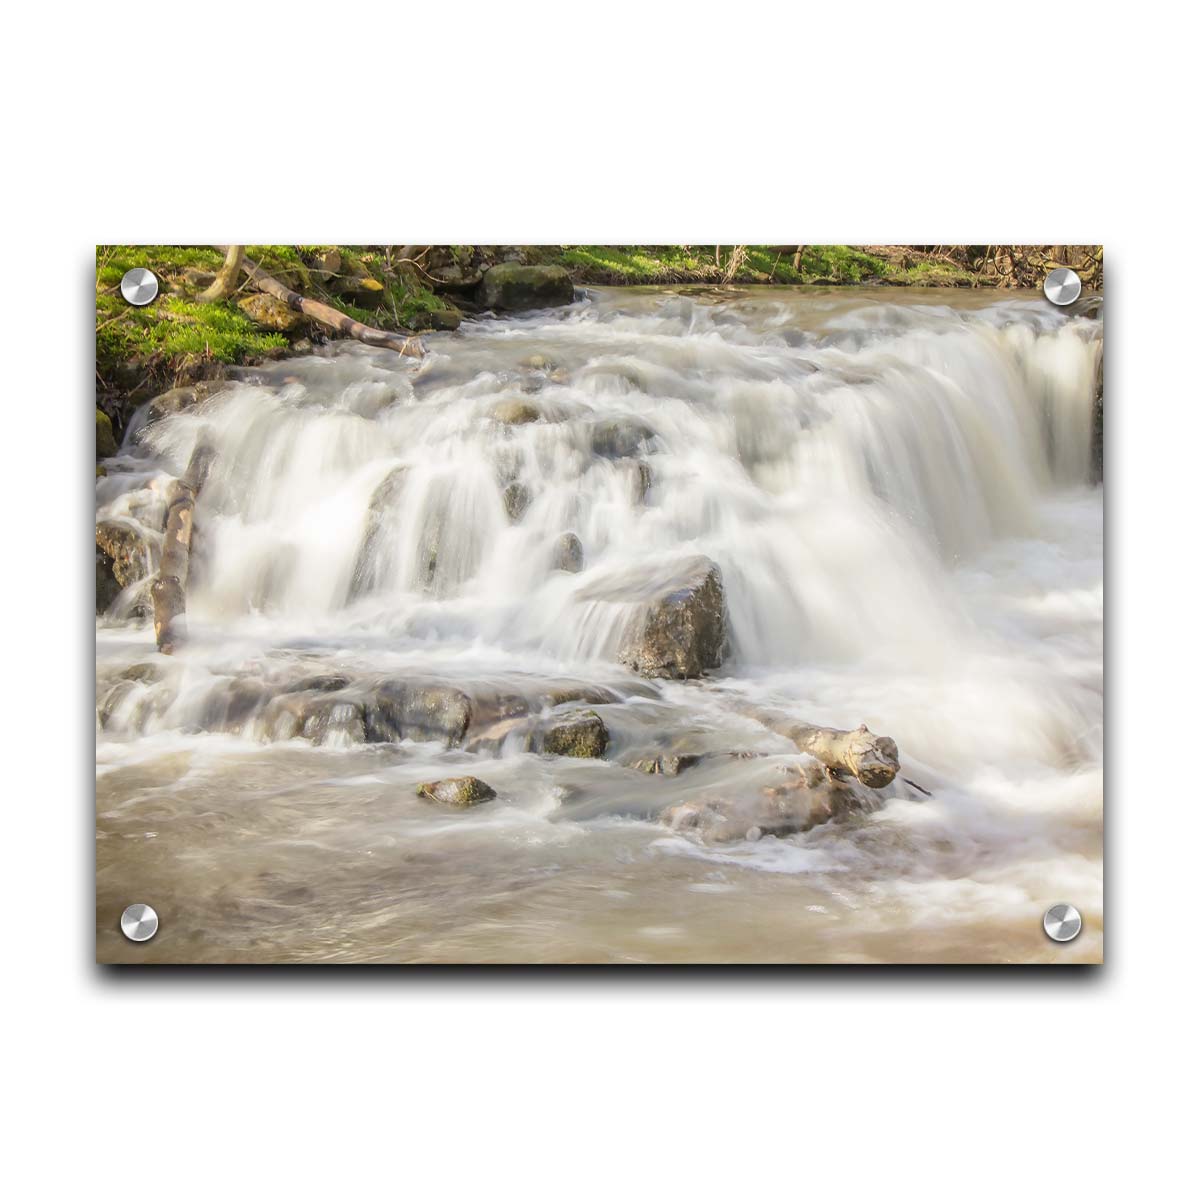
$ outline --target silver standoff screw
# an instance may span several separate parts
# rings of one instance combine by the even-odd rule
[[[1082,926],[1082,919],[1078,910],[1070,903],[1059,903],[1046,910],[1043,920],[1043,927],[1047,936],[1057,942],[1063,943],[1071,941],[1080,933]]]
[[[149,304],[158,296],[159,286],[157,278],[152,271],[140,267],[131,269],[123,275],[120,286],[123,297],[130,305],[142,307]]]
[[[1046,298],[1052,303],[1058,306],[1066,306],[1072,304],[1081,295],[1082,285],[1079,275],[1071,268],[1056,268],[1045,277],[1043,288]]]
[[[127,907],[122,914],[120,923],[122,932],[127,939],[134,942],[144,942],[153,938],[159,928],[159,919],[155,910],[147,904],[137,903]]]

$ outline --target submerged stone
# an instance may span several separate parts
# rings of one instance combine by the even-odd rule
[[[529,490],[526,486],[518,482],[512,482],[503,491],[503,503],[510,520],[515,523],[519,521],[530,503],[531,497]]]
[[[489,411],[489,417],[499,423],[512,426],[535,422],[542,416],[541,411],[538,406],[527,400],[511,399],[498,402]]]
[[[464,776],[423,783],[417,787],[417,795],[425,799],[453,807],[469,807],[495,799],[497,793],[487,784],[474,776]]]
[[[561,535],[555,545],[552,565],[554,569],[576,574],[583,569],[583,547],[577,535],[571,531]]]
[[[619,418],[598,421],[591,429],[591,452],[600,457],[615,459],[638,455],[655,436],[654,430],[644,423],[633,419]]]

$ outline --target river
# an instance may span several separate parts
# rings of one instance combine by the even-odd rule
[[[107,962],[703,963],[1091,962],[1102,959],[1103,500],[1092,474],[1092,401],[1103,342],[1101,316],[1064,315],[1033,293],[946,289],[593,289],[571,306],[521,317],[467,321],[457,334],[430,335],[422,362],[344,342],[249,371],[200,405],[135,427],[97,485],[97,516],[135,526],[156,553],[168,487],[202,441],[216,453],[196,507],[185,641],[172,657],[159,655],[131,588],[97,624],[97,958]],[[672,804],[761,792],[806,760],[791,743],[746,714],[751,704],[847,730],[863,723],[899,744],[901,775],[868,810],[790,836],[710,842],[657,819]],[[384,679],[424,680],[488,703],[511,694],[547,708],[559,694],[603,717],[610,740],[602,760],[534,754],[512,739],[370,741],[360,697]],[[641,679],[618,662],[618,645],[638,605],[612,589],[701,554],[719,565],[729,617],[724,663],[700,680]],[[487,781],[497,799],[457,812],[416,796],[420,782],[470,774]],[[1080,908],[1084,933],[1065,947],[1044,937],[1040,915],[1058,900]],[[133,901],[152,903],[162,922],[153,942],[126,944],[116,921]],[[632,763],[671,752],[699,758],[679,775],[647,774]],[[581,570],[560,570],[563,534],[576,534]],[[297,718],[296,696],[321,702],[319,721]]]

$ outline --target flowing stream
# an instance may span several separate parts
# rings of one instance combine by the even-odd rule
[[[516,318],[468,321],[457,334],[429,336],[422,362],[344,342],[252,371],[195,407],[135,427],[97,485],[98,516],[138,530],[154,567],[169,487],[200,443],[217,452],[196,506],[185,642],[173,656],[158,655],[134,585],[97,624],[97,952],[102,961],[632,962],[1092,962],[1102,957],[1102,489],[1092,481],[1093,402],[1103,344],[1100,316],[1067,316],[1032,294],[934,289],[599,289],[568,307]],[[745,714],[749,702],[843,729],[864,723],[899,744],[901,773],[876,808],[790,836],[712,843],[665,826],[658,814],[679,801],[760,791],[805,760],[791,743]],[[700,554],[719,564],[729,619],[724,664],[699,680],[642,679],[618,663],[619,645],[641,610],[640,587]],[[397,678],[464,694],[498,723],[493,737],[377,739],[362,697]],[[602,760],[534,754],[503,734],[513,695],[531,712],[585,708],[602,716],[611,740]],[[474,774],[497,791],[495,801],[454,812],[416,796],[420,782]],[[163,929],[144,947],[122,941],[116,917],[133,900],[155,905]],[[1084,913],[1084,934],[1063,948],[1042,935],[1041,913],[1063,899]],[[680,752],[700,759],[678,775],[646,774],[635,761]]]

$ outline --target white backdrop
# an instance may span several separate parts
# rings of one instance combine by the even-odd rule
[[[10,212],[4,246],[3,484],[6,519],[3,842],[9,969],[4,995],[9,1194],[114,1196],[563,1195],[1052,1196],[1172,1192],[1188,1148],[1181,1088],[1195,1081],[1193,879],[1199,803],[1188,766],[1195,724],[1194,511],[1197,435],[1193,44],[1146,3],[1120,14],[1039,4],[840,6],[832,17],[759,4],[470,6],[294,5],[261,13],[217,0],[204,6],[40,7],[13,18],[4,92]],[[96,242],[586,242],[1105,242],[1108,586],[1107,965],[1100,970],[441,973],[391,971],[99,972],[92,959],[92,629],[89,615],[93,247]]]

